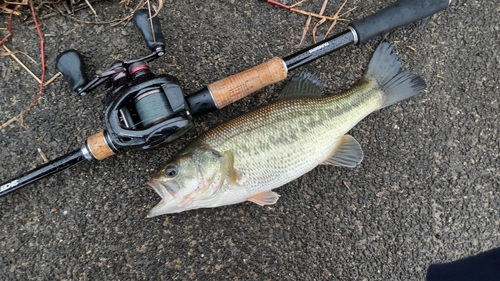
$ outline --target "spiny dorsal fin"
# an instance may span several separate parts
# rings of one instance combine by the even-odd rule
[[[221,165],[221,169],[222,173],[225,178],[229,183],[236,184],[239,178],[239,173],[234,167],[234,154],[229,151],[225,151],[223,155],[223,160]]]
[[[339,141],[339,144],[335,148],[329,158],[325,160],[322,164],[329,165],[341,166],[350,167],[354,167],[362,162],[363,156],[363,152],[359,144],[352,136],[348,135],[343,135]]]
[[[312,74],[307,72],[300,72],[291,77],[289,81],[285,85],[281,93],[279,98],[280,100],[285,99],[295,98],[302,97],[320,97],[322,93],[323,85],[322,81],[319,78]]]
[[[267,205],[271,205],[276,203],[280,196],[276,193],[272,191],[266,191],[259,193],[252,196],[246,200],[257,204],[262,206]]]

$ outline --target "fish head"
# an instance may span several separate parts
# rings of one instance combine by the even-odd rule
[[[222,161],[221,155],[214,151],[203,149],[186,149],[164,166],[147,182],[159,195],[162,199],[157,205],[150,210],[148,217],[152,217],[164,214],[177,213],[184,211],[198,208],[209,207],[217,199],[222,181],[221,165]]]

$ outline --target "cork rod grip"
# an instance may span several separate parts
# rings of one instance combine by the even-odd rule
[[[89,136],[87,140],[87,146],[94,157],[94,158],[98,160],[102,160],[106,158],[115,154],[112,149],[111,149],[107,143],[104,135],[104,131],[99,132],[99,133]]]
[[[284,80],[287,76],[287,70],[284,61],[278,57],[273,58],[252,68],[220,80],[210,84],[208,88],[212,94],[217,108],[219,109],[224,107],[254,92],[274,83]]]

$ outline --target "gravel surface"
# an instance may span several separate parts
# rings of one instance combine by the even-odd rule
[[[350,132],[359,142],[365,151],[364,162],[354,169],[323,166],[276,190],[281,196],[276,205],[265,207],[247,203],[212,209],[203,209],[146,219],[147,212],[160,199],[145,182],[155,171],[191,139],[214,125],[272,101],[283,84],[278,83],[221,110],[198,118],[196,128],[177,141],[159,150],[144,152],[128,151],[100,162],[85,162],[0,199],[0,280],[397,280],[423,280],[429,264],[454,260],[500,246],[499,133],[500,8],[495,1],[456,1],[445,11],[384,36],[395,44],[406,69],[423,76],[429,86],[424,94],[370,115]],[[159,16],[167,42],[167,55],[151,64],[155,72],[178,76],[186,93],[192,93],[207,84],[258,64],[274,56],[285,56],[296,51],[306,17],[258,1],[196,0],[182,1],[167,0]],[[37,149],[41,149],[50,160],[80,147],[86,137],[103,129],[105,90],[101,88],[84,97],[71,95],[65,82],[60,78],[46,88],[40,101],[20,122],[15,122],[0,132],[0,182],[44,163]],[[57,53],[70,48],[78,49],[84,55],[89,74],[108,67],[114,60],[136,58],[149,53],[131,22],[125,26],[95,25],[79,22],[58,15],[41,20],[45,39],[48,78],[56,73],[54,66]],[[324,79],[326,94],[333,94],[349,87],[360,78],[377,44],[378,39],[361,46],[350,46],[304,67]],[[38,83],[10,57],[0,57],[0,123],[5,122],[30,104],[38,90]],[[38,35],[32,24],[22,21],[24,17],[14,17],[14,34],[6,44],[11,50],[22,51],[33,57],[36,62],[17,54],[36,75],[40,75]],[[102,21],[128,14],[119,1],[102,1],[93,5]],[[393,1],[348,1],[347,8],[358,7],[346,19],[359,18],[387,5]],[[318,12],[323,1],[309,0],[301,8]],[[93,13],[87,9],[74,14],[79,19],[95,21]],[[333,14],[342,1],[329,1],[327,12]],[[333,32],[343,31],[347,24],[341,21]],[[0,28],[6,25],[7,15],[0,15]],[[304,44],[313,44],[309,34]]]

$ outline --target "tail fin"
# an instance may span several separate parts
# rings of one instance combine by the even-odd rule
[[[395,51],[394,46],[385,40],[382,41],[377,48],[368,66],[365,76],[376,80],[382,90],[385,94],[385,98],[383,103],[382,108],[403,100],[407,99],[423,91],[426,87],[425,81],[417,75],[406,72],[401,70],[401,66]]]

